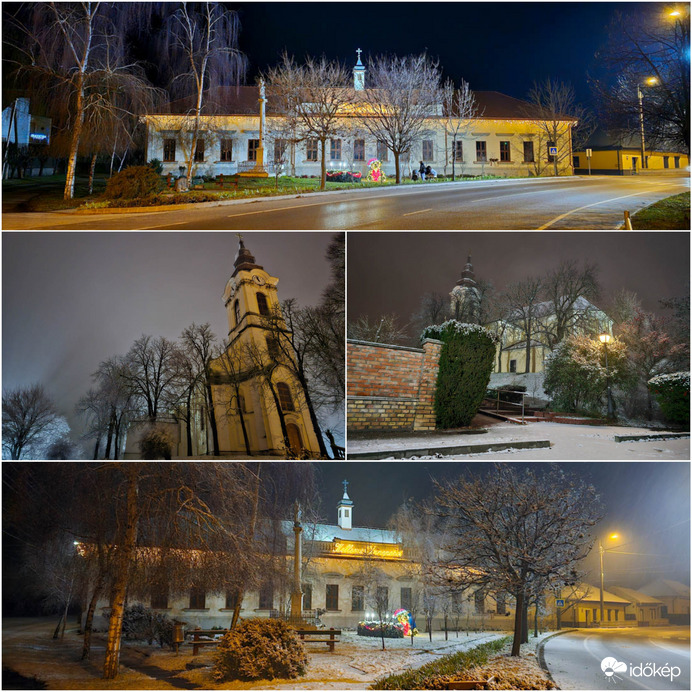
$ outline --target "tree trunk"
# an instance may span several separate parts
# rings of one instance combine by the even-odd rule
[[[298,372],[298,378],[303,390],[311,422],[315,431],[319,447],[320,455],[324,458],[329,458],[329,457],[319,424],[309,393],[307,384],[307,380],[301,366]]]
[[[192,448],[192,442],[191,421],[192,417],[191,412],[191,397],[192,391],[190,387],[188,390],[185,420],[186,422],[186,434],[187,456],[191,457],[193,453]]]
[[[448,617],[445,613],[444,618],[444,625],[445,637],[445,641],[449,640],[448,639]]]
[[[110,458],[111,447],[114,428],[114,418],[115,414],[112,410],[109,420],[107,435],[107,440],[105,453],[104,457],[106,460]]]
[[[399,184],[401,183],[401,177],[400,160],[400,156],[399,152],[394,154],[395,158],[395,169],[396,183]]]
[[[246,452],[249,456],[253,454],[250,447],[250,443],[243,411],[239,402],[238,408],[241,426]]]
[[[93,187],[95,167],[97,158],[97,154],[95,152],[92,156],[90,165],[89,176],[89,192],[88,190],[89,195],[93,195]]]
[[[91,639],[93,624],[93,619],[98,599],[100,598],[105,580],[105,574],[100,569],[99,575],[90,600],[85,619],[84,626],[84,636],[81,660],[88,660],[90,656]]]
[[[70,144],[66,177],[64,192],[64,199],[72,199],[74,196],[77,156],[84,118],[84,76],[82,72],[77,84],[75,111],[76,111]]]
[[[100,436],[96,437],[93,455],[93,460],[98,460],[98,456],[100,445]]]
[[[111,614],[109,624],[103,675],[103,679],[114,679],[118,674],[124,610],[129,578],[130,568],[136,545],[139,509],[138,504],[138,479],[139,470],[137,466],[129,463],[126,467],[127,481],[127,524],[121,548],[117,557],[117,571],[113,590]]]
[[[523,591],[519,591],[515,596],[516,602],[514,632],[512,645],[511,656],[520,656],[520,649],[522,634],[522,616],[524,608],[524,599],[525,599]]]
[[[537,602],[535,606],[534,619],[534,637],[537,638],[538,636],[538,604]]]
[[[54,639],[58,639],[60,635],[60,632],[61,626],[63,622],[64,616],[65,618],[64,613],[61,613],[57,624],[52,637]]]
[[[320,139],[322,147],[321,167],[320,190],[326,190],[326,138]]]
[[[212,433],[213,452],[214,456],[219,456],[220,452],[219,449],[218,432],[211,383],[207,374],[205,385],[208,405],[209,418],[209,422]],[[250,452],[249,447],[246,439],[246,444],[248,455]],[[241,425],[245,426],[242,422],[242,412],[241,415]],[[245,431],[243,436],[246,436]]]
[[[521,644],[528,643],[528,600],[524,600],[522,612],[522,629]]]

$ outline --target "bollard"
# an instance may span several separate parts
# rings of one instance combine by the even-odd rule
[[[630,217],[630,213],[627,209],[624,212],[624,222],[625,230],[633,230],[633,229]]]

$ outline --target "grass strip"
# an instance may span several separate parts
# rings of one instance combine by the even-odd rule
[[[490,656],[501,650],[510,641],[509,636],[500,639],[485,643],[466,651],[457,652],[426,664],[419,668],[402,673],[376,679],[369,689],[388,690],[400,690],[435,689],[435,679],[441,676],[451,676],[458,675],[473,667],[486,664]]]
[[[633,230],[690,230],[690,191],[665,198],[635,214],[631,219]]]

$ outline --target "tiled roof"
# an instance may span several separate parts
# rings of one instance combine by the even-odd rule
[[[641,605],[658,605],[663,603],[661,601],[651,596],[640,591],[624,587],[610,587],[611,591],[617,595],[622,597],[634,604]]]
[[[686,598],[690,599],[690,587],[682,583],[675,581],[663,579],[657,579],[639,588],[642,593],[659,597],[672,596]]]

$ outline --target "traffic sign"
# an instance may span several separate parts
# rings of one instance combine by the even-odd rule
[[[550,147],[549,148],[549,153],[552,157],[553,156],[557,155],[558,151],[558,150],[556,146],[552,146]]]
[[[556,599],[556,607],[558,607],[560,608],[565,606],[565,600],[563,599]]]

